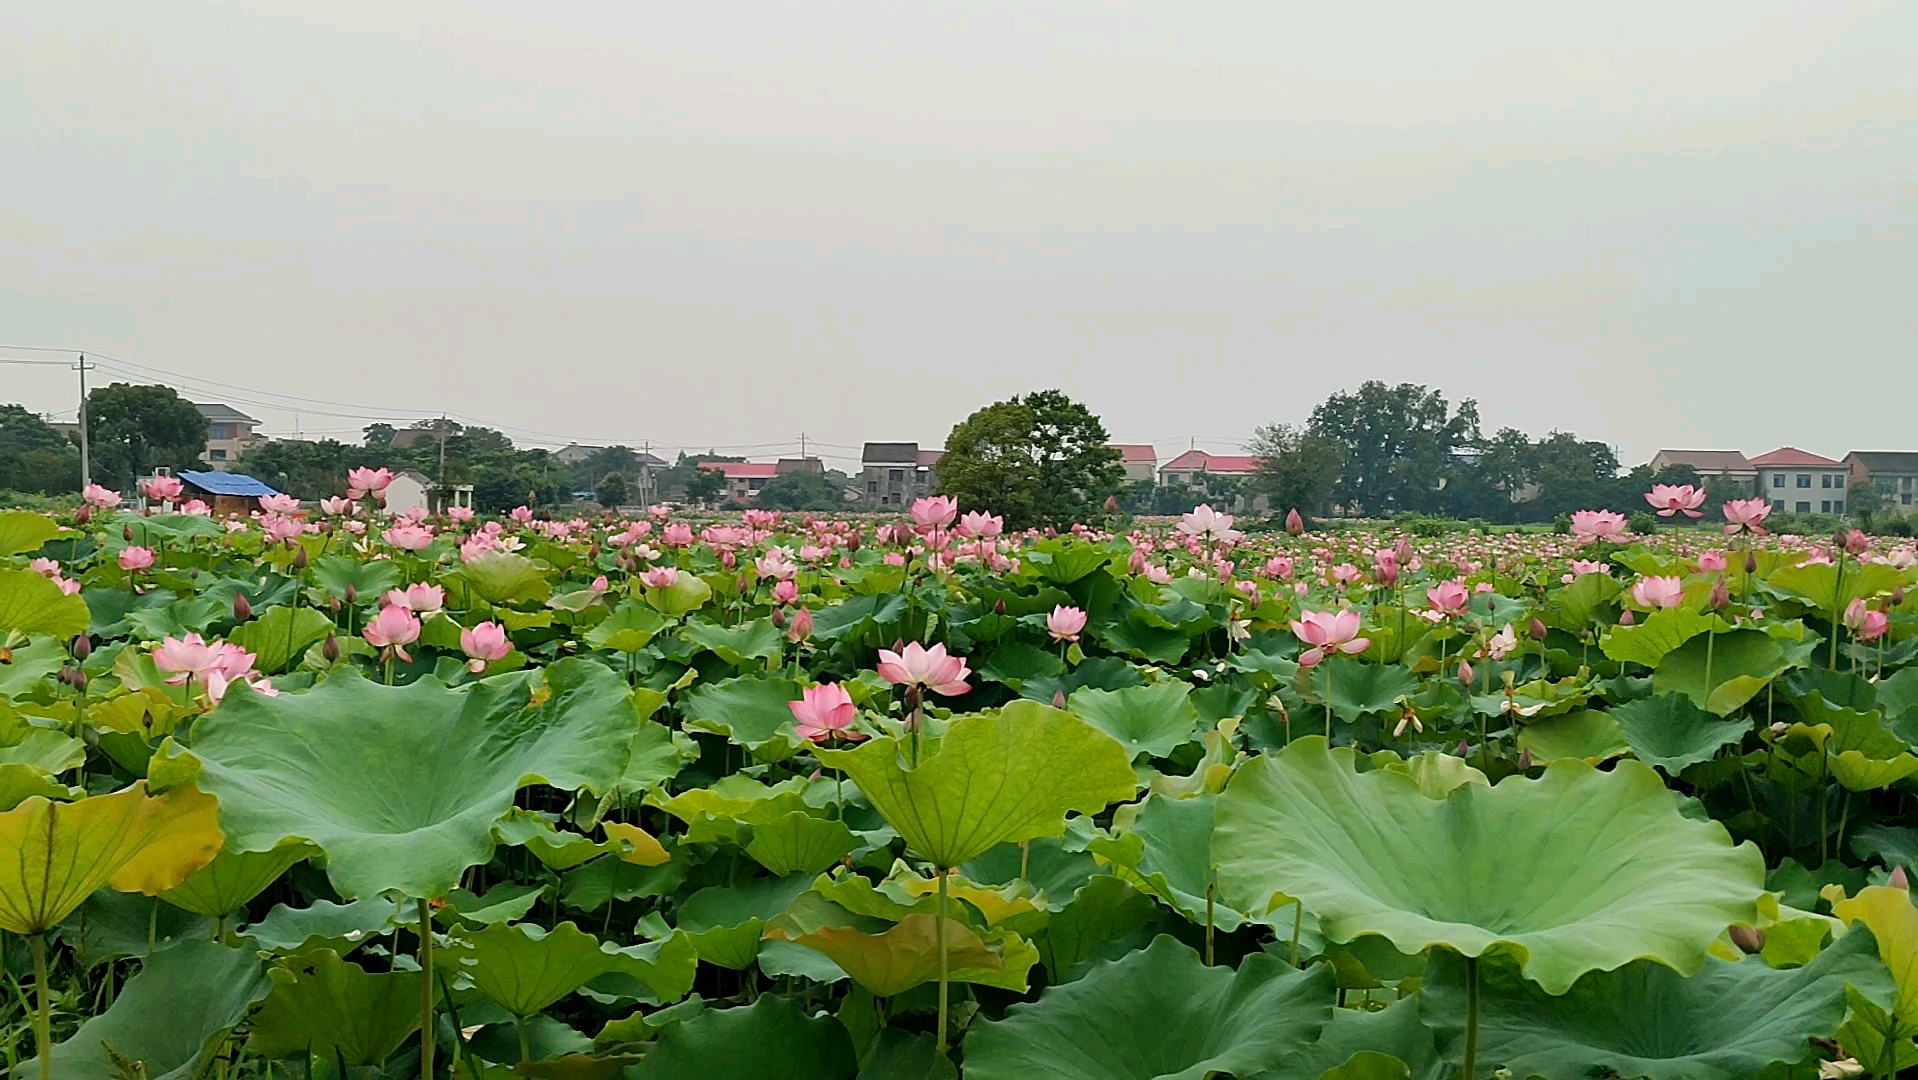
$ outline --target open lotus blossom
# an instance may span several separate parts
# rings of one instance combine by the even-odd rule
[[[771,598],[775,604],[790,604],[797,601],[800,594],[796,582],[791,580],[781,580],[776,583],[771,592]]]
[[[155,560],[155,553],[151,549],[141,546],[130,546],[123,549],[117,557],[117,564],[123,570],[131,572],[143,571],[153,567]]]
[[[1608,510],[1579,510],[1571,515],[1571,528],[1573,536],[1581,543],[1590,543],[1596,541],[1616,541],[1628,532],[1628,522],[1624,515]]]
[[[445,515],[450,521],[460,524],[469,523],[474,520],[475,512],[472,507],[462,506],[452,506],[445,509]]]
[[[189,632],[181,638],[164,637],[161,643],[153,649],[152,658],[155,667],[169,676],[164,680],[171,685],[181,685],[203,676],[206,672],[222,668],[223,661],[222,651],[217,645],[207,643],[200,634]]]
[[[98,484],[90,483],[83,488],[82,495],[83,500],[88,506],[101,509],[108,509],[119,505],[122,501],[122,496],[117,492],[108,489]]]
[[[994,539],[1003,534],[1004,521],[1002,517],[977,511],[969,511],[960,517],[956,530],[961,536],[978,539]]]
[[[1453,579],[1428,588],[1426,592],[1428,604],[1432,610],[1444,616],[1458,616],[1467,610],[1470,600],[1470,595],[1461,581]]]
[[[323,513],[332,516],[342,516],[352,512],[355,504],[352,500],[342,497],[324,497],[318,503]]]
[[[399,589],[390,590],[383,595],[382,600],[385,605],[400,607],[423,615],[440,611],[444,604],[444,590],[441,586],[422,583],[415,583],[403,590]]]
[[[348,470],[349,498],[355,500],[361,499],[370,494],[383,494],[395,478],[395,474],[389,469],[383,467],[376,470],[367,468],[353,468]]]
[[[178,508],[179,513],[190,516],[211,516],[211,506],[202,500],[195,498],[182,503]]]
[[[205,689],[209,700],[216,705],[222,701],[227,691],[233,683],[238,682],[248,686],[252,690],[265,696],[278,697],[279,691],[271,685],[270,681],[256,672],[249,672],[239,677],[232,677],[219,670],[207,672],[205,679]]]
[[[520,505],[510,511],[508,516],[515,522],[524,525],[533,521],[535,514],[528,506]]]
[[[674,522],[664,526],[660,538],[660,543],[668,548],[689,547],[695,542],[695,535],[687,524]]]
[[[954,696],[968,692],[971,688],[965,680],[971,672],[964,658],[948,655],[943,644],[934,644],[929,650],[916,641],[907,644],[901,653],[883,649],[879,651],[878,675],[895,685],[910,686],[925,686],[942,695]]]
[[[184,489],[183,481],[174,476],[154,476],[142,482],[142,491],[149,500],[157,502],[173,502],[179,499]]]
[[[431,530],[419,525],[407,524],[398,524],[383,531],[382,536],[388,544],[406,551],[421,551],[432,543],[433,537]]]
[[[1683,601],[1683,581],[1677,576],[1649,576],[1640,578],[1630,589],[1632,599],[1640,607],[1650,610],[1676,607]]]
[[[1661,517],[1670,517],[1678,513],[1694,519],[1704,516],[1697,508],[1705,502],[1706,490],[1689,485],[1676,485],[1655,484],[1645,498]]]
[[[282,493],[259,496],[260,507],[264,512],[290,515],[298,511],[301,505],[301,500]]]
[[[1358,654],[1369,647],[1370,640],[1357,636],[1361,626],[1361,615],[1356,609],[1346,608],[1333,611],[1304,611],[1299,619],[1291,620],[1289,624],[1293,632],[1311,648],[1299,656],[1298,663],[1306,667],[1316,666],[1330,653]]]
[[[952,524],[958,513],[958,504],[955,498],[943,494],[916,499],[908,510],[913,523],[922,528],[943,528]]]
[[[1767,534],[1762,524],[1772,510],[1771,504],[1762,497],[1738,500],[1729,500],[1721,507],[1728,524],[1723,527],[1724,534],[1732,535],[1744,530],[1760,536]]]
[[[1858,640],[1868,642],[1883,636],[1889,629],[1890,620],[1886,612],[1870,609],[1863,598],[1854,598],[1847,607],[1842,621]]]
[[[1486,646],[1487,653],[1494,661],[1502,661],[1519,645],[1512,624],[1507,623],[1499,632],[1488,639]]]
[[[1059,605],[1047,616],[1046,623],[1048,631],[1053,640],[1059,642],[1076,642],[1087,621],[1087,613],[1076,607],[1063,605]]]
[[[297,519],[276,514],[269,514],[261,516],[260,523],[264,534],[269,542],[289,544],[300,536],[304,529],[304,524]]]
[[[1209,504],[1201,504],[1192,511],[1182,515],[1178,528],[1182,533],[1203,541],[1214,540],[1229,543],[1240,539],[1243,534],[1232,528],[1235,520],[1234,515],[1217,513]]]
[[[1572,560],[1569,565],[1571,573],[1576,576],[1581,576],[1589,574],[1610,574],[1611,568],[1609,564],[1603,562],[1584,560]]]
[[[761,578],[785,581],[792,578],[798,573],[798,567],[792,560],[790,551],[780,547],[774,547],[755,561],[755,568]]]
[[[1727,555],[1721,550],[1713,549],[1699,554],[1698,565],[1701,571],[1709,572],[1722,571],[1728,567]]]
[[[502,660],[511,652],[512,646],[502,626],[489,620],[462,630],[460,634],[461,649],[469,657],[468,670],[475,674],[484,672],[489,662]]]
[[[816,742],[838,739],[857,742],[866,736],[853,728],[857,715],[857,709],[847,691],[839,684],[825,683],[803,688],[801,700],[787,702],[795,720],[795,733],[801,737]]]
[[[417,640],[421,631],[421,623],[413,613],[404,607],[389,605],[384,607],[363,629],[362,635],[368,643],[379,649],[391,649],[399,658],[410,662],[411,658],[403,647]]]
[[[680,572],[676,566],[659,566],[647,569],[639,575],[642,584],[649,588],[665,589],[673,587],[679,580]]]

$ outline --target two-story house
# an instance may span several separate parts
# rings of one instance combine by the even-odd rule
[[[861,501],[867,507],[908,506],[915,500],[932,494],[937,484],[936,466],[943,455],[943,450],[921,449],[916,442],[867,442],[862,449]]]
[[[1792,447],[1784,447],[1749,460],[1756,473],[1758,495],[1770,502],[1774,510],[1796,513],[1846,514],[1848,468],[1844,463]]]
[[[1259,468],[1259,457],[1244,455],[1216,455],[1195,449],[1180,454],[1159,469],[1160,484],[1167,486],[1184,485],[1203,488],[1206,476],[1247,477],[1256,474]]]
[[[1156,449],[1151,444],[1126,444],[1110,443],[1107,448],[1120,452],[1120,464],[1124,470],[1124,483],[1130,485],[1142,482],[1156,481],[1157,471]]]
[[[215,471],[228,471],[245,452],[265,443],[267,439],[253,430],[261,421],[224,404],[212,403],[195,403],[195,407],[208,422],[206,446],[201,458]]]
[[[699,469],[721,473],[725,480],[723,500],[734,502],[749,502],[756,498],[767,482],[779,473],[778,462],[700,462]]]
[[[1734,450],[1677,450],[1661,449],[1651,458],[1650,465],[1655,475],[1672,466],[1690,467],[1696,473],[1708,490],[1724,498],[1746,498],[1763,489],[1757,482],[1757,468],[1742,452]]]
[[[1884,505],[1907,509],[1918,503],[1918,452],[1853,451],[1844,459],[1853,487],[1869,484],[1875,488]]]

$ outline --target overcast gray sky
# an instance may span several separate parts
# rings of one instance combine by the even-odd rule
[[[1372,378],[1426,382],[1480,402],[1487,428],[1572,429],[1642,460],[1660,445],[1914,450],[1918,4],[1699,0],[1578,4],[1025,1],[716,4],[368,2],[194,4],[110,1],[0,6],[0,343],[81,347],[241,390],[188,384],[292,431],[291,395],[349,404],[303,407],[300,428],[346,435],[376,411],[399,418],[441,410],[498,425],[526,444],[613,441],[780,452],[803,431],[845,456],[864,438],[941,442],[950,425],[987,400],[1055,385],[1091,404],[1117,439],[1228,451],[1259,422],[1301,420],[1326,393]],[[0,365],[1,399],[71,410],[71,372]]]

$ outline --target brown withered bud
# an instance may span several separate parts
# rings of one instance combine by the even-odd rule
[[[1721,612],[1728,608],[1730,603],[1730,595],[1728,586],[1725,578],[1721,576],[1714,584],[1708,596],[1707,605],[1708,609],[1714,612]]]
[[[92,511],[91,507],[82,505],[75,513],[74,518],[76,524],[81,525],[87,524],[90,520],[92,515]]]
[[[358,592],[354,584],[348,583],[343,590],[345,603],[349,605],[357,604]]]
[[[773,610],[770,617],[770,621],[775,628],[783,631],[787,625],[787,620],[784,607],[778,607]]]
[[[296,571],[303,571],[308,565],[308,557],[307,550],[303,546],[297,549],[295,556],[292,562],[292,568]]]
[[[1766,937],[1761,929],[1734,923],[1729,930],[1729,935],[1734,945],[1747,955],[1757,954],[1763,951]]]
[[[1457,756],[1464,758],[1469,756],[1469,746],[1466,740],[1462,739],[1457,748]]]
[[[993,610],[995,614],[1000,615],[1006,614],[1007,608],[1004,600],[1000,599],[995,602]]]
[[[1755,557],[1755,553],[1748,551],[1744,563],[1744,570],[1747,575],[1755,574],[1757,569],[1757,561]]]
[[[847,534],[844,545],[849,552],[857,552],[861,546],[861,534],[856,530]]]
[[[1535,615],[1531,618],[1528,630],[1529,635],[1533,641],[1543,641],[1547,637],[1548,629],[1539,617]]]
[[[341,654],[341,647],[335,635],[328,633],[322,644],[322,655],[328,664],[337,662]]]
[[[133,543],[134,535],[130,525],[123,525],[122,534],[123,540],[128,543]]]
[[[244,594],[236,591],[234,595],[232,608],[234,620],[238,622],[248,621],[252,616],[252,607]]]
[[[92,648],[90,637],[84,633],[75,637],[69,647],[70,654],[78,661],[84,663],[91,654]]]
[[[1902,606],[1906,597],[1906,593],[1905,589],[1902,585],[1895,588],[1891,594],[1890,599],[1890,606],[1895,607]]]

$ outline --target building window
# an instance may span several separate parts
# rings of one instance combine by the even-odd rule
[[[1907,506],[1912,505],[1913,497],[1911,493],[1905,493],[1901,495],[1901,504]]]
[[[1776,488],[1786,486],[1787,482],[1786,474],[1781,473],[1773,474],[1773,479],[1772,486]]]
[[[889,470],[888,480],[893,483],[901,483],[904,479],[904,470],[900,469]]]
[[[1832,513],[1832,504],[1831,500],[1822,500],[1821,505],[1821,513]]]
[[[867,493],[870,495],[877,495],[879,484],[876,479],[869,479],[867,482]]]
[[[1796,503],[1796,512],[1801,513],[1810,513],[1812,504],[1808,501],[1800,501]]]
[[[1810,474],[1798,474],[1796,478],[1796,487],[1809,489],[1811,486],[1811,478]]]
[[[1842,515],[1846,512],[1844,499],[1834,501],[1833,505],[1834,509],[1834,513]]]
[[[1820,486],[1829,489],[1832,485],[1832,476],[1829,474],[1821,474],[1820,479]]]
[[[208,450],[208,458],[212,461],[221,461],[226,460],[227,456],[226,450],[216,448]]]
[[[230,438],[229,427],[225,424],[214,424],[209,426],[209,438],[216,440],[224,440]]]
[[[1842,489],[1845,485],[1845,477],[1843,473],[1833,474],[1832,481],[1832,487],[1836,489]]]
[[[1782,500],[1774,500],[1772,504],[1774,511],[1779,512],[1784,512],[1786,509],[1786,503]]]

